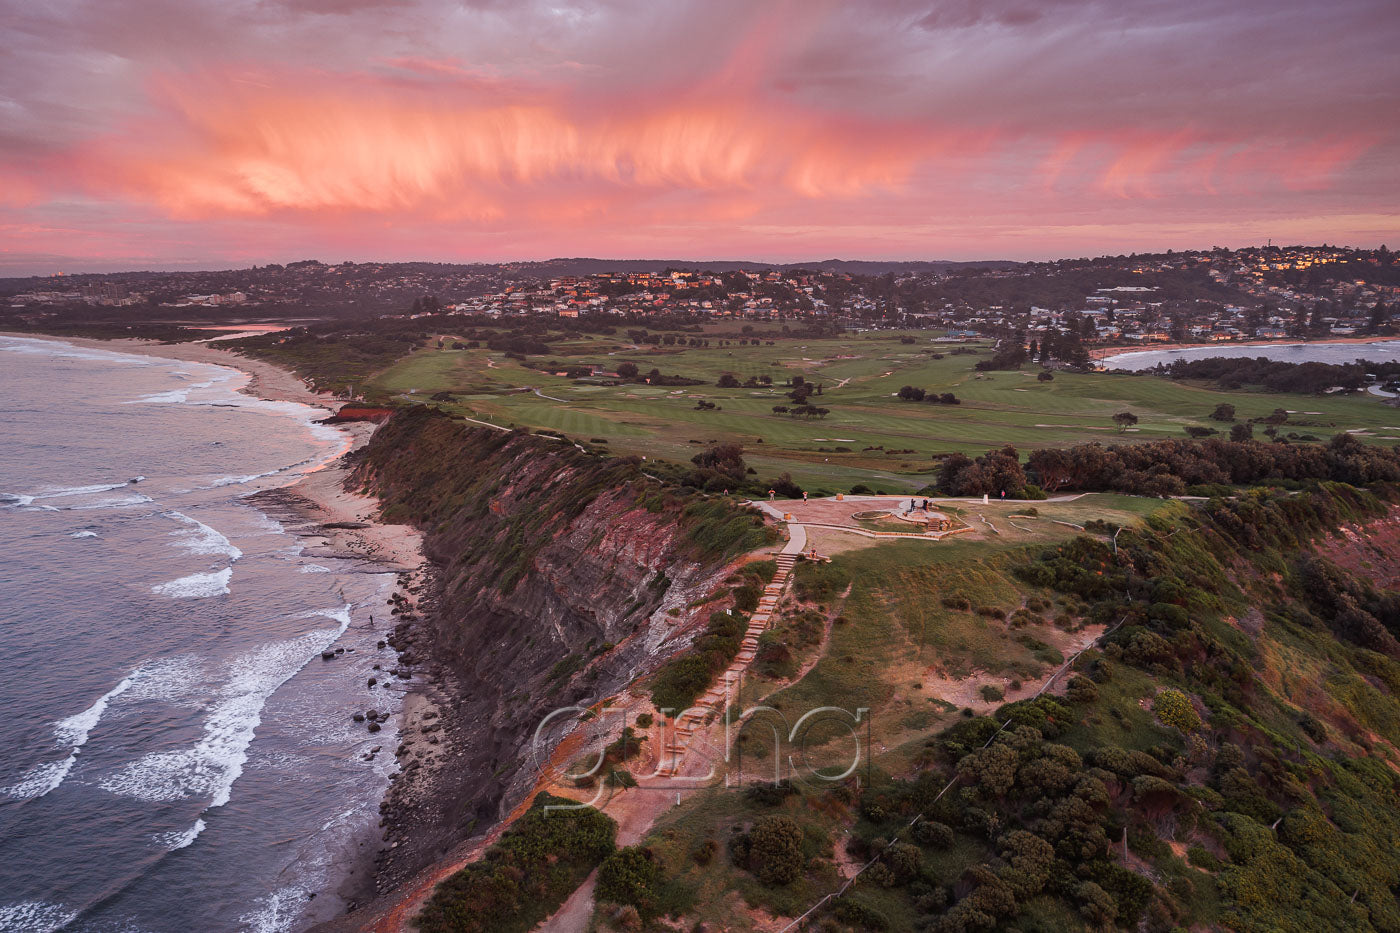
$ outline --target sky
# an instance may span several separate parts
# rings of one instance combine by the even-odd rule
[[[1394,0],[936,0],[551,0],[0,0],[0,275],[242,266],[300,259],[502,261],[566,256],[793,261],[823,259],[1037,259],[1264,243],[1400,244],[1400,10]]]

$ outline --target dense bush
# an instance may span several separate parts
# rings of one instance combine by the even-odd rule
[[[614,851],[615,822],[592,807],[579,807],[575,802],[540,794],[526,813],[481,858],[440,883],[414,922],[421,933],[524,933],[554,912],[591,871]],[[548,804],[568,805],[567,809],[545,811]]]
[[[749,832],[749,867],[765,885],[787,885],[801,876],[803,866],[802,847],[803,833],[797,823],[789,817],[778,815],[760,817]]]
[[[662,666],[653,680],[651,688],[652,701],[659,710],[668,711],[670,716],[675,716],[691,706],[708,687],[715,676],[729,665],[740,650],[748,622],[745,617],[729,612],[716,612],[711,614],[706,630],[695,641],[689,650]]]
[[[850,583],[850,575],[835,563],[808,562],[804,561],[796,565],[794,572],[794,595],[800,600],[808,602],[829,603],[844,591]]]
[[[660,890],[664,883],[662,869],[648,849],[638,846],[629,846],[618,850],[604,860],[598,871],[595,891],[597,900],[636,907],[642,918],[649,919],[657,913]]]
[[[1168,689],[1158,694],[1153,703],[1153,711],[1162,722],[1177,729],[1183,733],[1192,733],[1201,727],[1202,723],[1199,715],[1190,701],[1180,690]]]
[[[1330,480],[1354,484],[1400,481],[1400,452],[1366,444],[1348,434],[1338,434],[1327,444],[1261,444],[1243,440],[1208,439],[1198,443],[1184,440],[1168,440],[1110,447],[1095,443],[1060,449],[1039,449],[1029,455],[1026,468],[1044,490],[1073,489],[1162,496],[1183,494],[1188,486],[1211,484],[1243,484],[1274,480]],[[979,488],[964,493],[960,484],[954,484],[952,494],[964,495],[990,491]]]

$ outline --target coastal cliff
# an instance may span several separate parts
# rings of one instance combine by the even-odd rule
[[[418,526],[435,575],[417,607],[399,603],[393,645],[399,649],[401,673],[413,672],[436,708],[426,716],[409,716],[400,762],[403,768],[384,806],[387,845],[376,868],[378,893],[382,895],[495,825],[529,791],[537,774],[532,749],[536,729],[552,709],[589,705],[618,691],[688,643],[696,631],[688,606],[723,579],[733,558],[773,538],[759,515],[725,501],[685,496],[645,475],[638,459],[607,457],[553,437],[475,427],[426,407],[403,410],[384,423],[359,453],[348,486],[379,497],[384,520]],[[544,738],[544,755],[563,734],[557,729]]]

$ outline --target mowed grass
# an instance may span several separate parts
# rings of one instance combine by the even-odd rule
[[[1096,441],[1114,443],[1181,437],[1189,424],[1229,429],[1207,417],[1219,402],[1234,404],[1239,420],[1267,415],[1278,407],[1296,412],[1280,433],[1310,434],[1323,440],[1343,430],[1362,430],[1373,443],[1400,442],[1400,413],[1369,396],[1307,396],[1219,390],[1145,375],[1057,374],[1051,382],[1037,380],[1038,366],[1021,371],[978,373],[972,365],[989,351],[982,343],[977,354],[957,354],[920,331],[914,344],[901,343],[898,334],[852,335],[809,341],[775,337],[774,345],[638,348],[615,335],[556,343],[551,358],[563,364],[592,363],[611,371],[624,360],[668,374],[704,380],[704,385],[679,388],[642,385],[606,386],[532,369],[491,350],[438,350],[435,340],[379,375],[368,388],[371,392],[423,401],[438,391],[460,393],[444,408],[497,424],[557,430],[582,439],[605,438],[613,451],[686,463],[700,445],[718,441],[743,443],[747,459],[765,481],[784,471],[813,491],[840,491],[860,483],[887,492],[913,491],[926,485],[934,475],[933,455],[952,452],[974,455],[1009,444],[1023,450]],[[772,412],[774,405],[791,405],[784,383],[797,374],[824,388],[810,401],[831,411],[826,418],[806,420]],[[895,395],[904,384],[957,395],[963,404],[951,406],[903,401]],[[726,372],[744,381],[753,376],[771,376],[773,388],[718,388],[714,383]],[[1134,429],[1120,433],[1111,418],[1125,409],[1140,419]],[[717,410],[697,410],[701,400],[717,405]]]

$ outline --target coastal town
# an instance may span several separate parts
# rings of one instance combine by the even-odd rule
[[[0,280],[0,317],[23,326],[70,321],[228,323],[457,314],[483,318],[646,319],[662,316],[675,320],[812,325],[849,330],[931,328],[953,337],[1005,337],[1020,333],[1039,341],[1052,333],[1103,346],[1389,334],[1400,299],[1400,263],[1384,246],[1372,251],[1322,245],[1177,252],[1041,262],[897,263],[822,263],[782,267],[753,263],[682,263],[569,260],[527,263],[453,265],[434,263],[324,263],[312,260],[229,271],[99,274]]]

